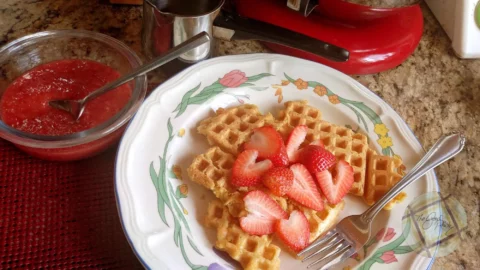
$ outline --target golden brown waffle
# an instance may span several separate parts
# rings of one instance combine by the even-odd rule
[[[195,182],[202,185],[213,192],[215,196],[227,206],[231,214],[237,218],[246,214],[243,201],[243,193],[249,190],[245,188],[239,190],[229,184],[231,171],[234,161],[234,157],[233,155],[222,150],[218,147],[212,147],[205,153],[197,156],[187,170],[190,179]],[[287,200],[281,197],[275,196],[267,189],[261,189],[268,194],[285,210],[287,209]]]
[[[227,109],[222,109],[217,111],[215,116],[201,121],[197,128],[198,132],[206,136],[209,144],[218,146],[222,149],[232,154],[237,155],[239,151],[240,146],[249,139],[254,129],[263,126],[268,123],[273,123],[274,119],[270,113],[265,116],[261,114],[257,106],[252,104],[245,104],[243,105]]]
[[[355,133],[350,129],[342,126],[338,126],[320,119],[321,115],[320,111],[308,105],[306,101],[290,101],[285,103],[285,109],[279,112],[278,120],[273,126],[286,138],[294,128],[299,125],[306,125],[309,129],[306,137],[305,144],[309,144],[313,141],[320,139],[324,142],[325,148],[334,154],[338,160],[345,160],[354,168],[354,181],[350,193],[357,196],[362,196],[364,192],[368,143],[367,137],[360,133]]]
[[[217,111],[216,116],[206,119],[199,124],[198,131],[207,137],[210,144],[215,145],[206,152],[196,157],[188,169],[188,174],[190,178],[213,192],[218,199],[210,203],[205,221],[206,225],[217,229],[216,248],[226,252],[246,269],[279,269],[280,248],[272,244],[272,236],[253,236],[244,232],[238,225],[238,217],[243,216],[246,212],[243,201],[243,194],[249,190],[245,188],[238,189],[230,185],[231,168],[242,144],[247,141],[255,128],[268,124],[273,126],[286,138],[294,127],[301,124],[306,125],[309,129],[305,144],[321,139],[327,149],[333,153],[339,160],[344,160],[350,163],[354,169],[354,177],[355,181],[350,193],[359,196],[364,196],[366,203],[371,204],[401,178],[401,162],[396,159],[377,155],[373,150],[369,150],[366,136],[345,127],[334,125],[322,120],[320,111],[308,105],[306,101],[285,102],[285,109],[279,113],[279,119],[275,120],[270,114],[263,116],[255,105],[247,104],[228,109],[221,109]],[[289,212],[297,209],[303,212],[309,221],[310,229],[310,243],[332,227],[344,206],[344,202],[334,205],[325,204],[325,209],[319,212],[299,205],[282,197],[273,196],[267,189],[262,189],[278,202],[283,209]],[[402,198],[404,194],[396,197],[386,208],[391,208],[395,202]]]
[[[197,156],[187,170],[190,179],[195,182],[202,185],[213,192],[215,196],[227,205],[232,215],[237,217],[244,215],[244,206],[241,194],[236,188],[230,185],[230,179],[231,169],[235,160],[233,155],[222,150],[218,147],[212,147],[205,153]]]
[[[369,149],[368,154],[367,183],[366,181],[365,186],[364,200],[368,205],[372,205],[396,184],[404,175],[404,167],[400,159],[392,157],[379,155],[373,150]],[[384,207],[387,210],[391,210],[396,203],[401,202],[406,197],[406,193],[402,192]]]
[[[217,198],[219,198],[223,205],[227,206],[231,215],[236,217],[244,215],[244,206],[242,196],[243,192],[237,190],[229,184],[229,177],[231,168],[235,158],[230,154],[223,151],[217,147],[211,147],[207,152],[196,157],[188,169],[189,176],[193,181],[202,185],[213,192]],[[272,195],[268,190],[263,190],[267,193],[285,210],[291,211],[298,209],[304,212],[310,224],[311,234],[311,238],[315,239],[331,226],[343,207],[343,202],[334,206],[326,204],[324,210],[320,212],[315,211],[311,209],[300,206],[293,202],[285,200],[285,198]]]
[[[279,269],[280,265],[280,261],[279,257],[281,250],[279,247],[271,243],[272,237],[267,235],[261,236],[254,236],[244,232],[239,226],[237,220],[231,216],[229,211],[220,200],[215,200],[209,203],[205,220],[205,226],[217,229],[217,239],[215,243],[215,247],[220,250],[228,253],[232,258],[240,263],[245,270],[255,270],[260,269],[262,270]]]
[[[313,107],[308,106],[308,102],[304,100],[300,101],[289,101],[284,103],[285,108],[279,112],[278,119],[274,125],[278,132],[283,136],[284,140],[288,139],[289,134],[296,126],[301,125],[305,125],[309,127],[309,128],[319,121],[320,121],[322,116],[321,111]]]
[[[318,238],[321,235],[327,231],[336,223],[338,215],[344,207],[344,202],[343,200],[336,205],[331,205],[325,202],[325,206],[323,211],[316,211],[312,209],[301,206],[295,203],[290,201],[288,207],[288,212],[292,212],[294,210],[298,210],[302,211],[305,215],[309,223],[310,231],[310,242],[312,242]]]
[[[208,149],[206,153],[199,155],[195,158],[187,170],[189,176],[193,181],[202,185],[208,189],[214,191],[215,196],[223,201],[237,190],[229,185],[231,169],[235,160],[234,156],[222,150],[218,147],[213,147]]]

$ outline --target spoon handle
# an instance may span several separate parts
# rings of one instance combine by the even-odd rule
[[[181,55],[211,40],[209,36],[206,32],[201,32],[193,37],[168,51],[136,69],[131,72],[126,74],[118,79],[107,84],[86,96],[82,101],[82,103],[85,103],[129,81],[138,76],[142,75],[167,63],[175,59]]]

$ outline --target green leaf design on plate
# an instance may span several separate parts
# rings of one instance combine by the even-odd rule
[[[292,83],[296,81],[295,80],[287,75],[288,74],[284,73],[285,78]]]
[[[360,270],[369,270],[372,266],[372,265],[376,263],[376,261],[374,260],[369,260],[366,262],[357,269]]]
[[[240,85],[239,84],[238,88],[243,87],[253,86],[255,84],[249,83],[244,83]]]
[[[171,134],[173,133],[173,128],[169,117],[167,124],[168,133]]]
[[[363,116],[353,107],[347,103],[343,104],[350,109],[356,114],[358,122],[364,123],[363,124],[364,126],[366,131],[368,132],[368,126]]]
[[[158,172],[155,170],[153,161],[150,164],[149,171],[151,180],[157,192],[157,203],[159,215],[166,226],[169,226],[167,220],[165,212],[167,208],[173,217],[174,227],[174,242],[180,249],[185,262],[191,269],[207,269],[206,266],[198,265],[193,264],[190,260],[185,249],[184,244],[183,231],[184,227],[190,233],[190,229],[188,223],[181,209],[185,209],[179,200],[183,195],[177,187],[180,197],[177,197],[177,193],[173,189],[172,185],[168,178],[173,176],[176,178],[171,170],[167,168],[167,164],[166,159],[169,145],[174,137],[173,128],[170,117],[167,122],[168,139],[166,141],[162,157],[159,157],[160,163],[160,168]],[[193,250],[203,257],[203,255],[198,249],[188,234],[186,238]]]
[[[181,252],[184,259],[187,264],[188,264],[191,269],[197,269],[202,266],[196,265],[194,265],[189,259],[187,254],[186,253],[185,248],[183,244],[183,241],[179,241],[180,247]],[[180,230],[179,234],[179,238],[183,238],[181,230]]]
[[[193,267],[192,270],[208,270],[208,267],[206,266],[195,266],[197,267]]]
[[[190,238],[191,237],[187,236],[187,239],[190,245],[196,252],[202,256],[203,256],[203,255],[195,244]]]
[[[179,246],[179,240],[180,240],[179,238],[181,229],[180,226],[179,221],[178,223],[177,219],[174,219],[174,241],[177,247]]]
[[[268,73],[263,73],[256,75],[248,77],[247,83],[248,82],[254,82],[259,80],[265,77],[269,76],[273,76],[272,74]]]
[[[169,190],[175,199],[173,205],[173,209],[174,207],[177,216],[184,225],[186,229],[190,232],[190,229],[187,220],[186,220],[182,211],[183,207],[184,208],[179,199],[175,197],[174,193],[173,188],[170,182],[169,183]],[[179,205],[181,206],[181,209],[180,209]]]
[[[167,176],[170,178],[177,179],[177,177],[173,172],[171,168],[167,170]]]
[[[404,254],[409,253],[413,251],[413,248],[409,246],[399,246],[394,249],[393,250],[395,254]]]
[[[203,89],[195,95],[192,95],[200,89],[201,83],[194,88],[186,92],[182,98],[181,102],[177,106],[173,112],[177,112],[177,115],[174,117],[178,117],[185,112],[189,105],[197,105],[202,104],[208,100],[223,92],[227,88],[223,85],[219,83],[220,79],[219,79]],[[238,86],[237,88],[244,87],[249,87],[254,88],[255,84],[251,83],[261,79],[268,76],[273,76],[272,74],[266,73],[263,73],[248,77],[247,76],[248,80],[246,82]],[[253,89],[260,92],[264,90]]]
[[[200,88],[201,84],[202,83],[198,84],[198,85],[187,92],[186,92],[182,98],[181,102],[176,108],[173,112],[178,112],[176,116],[177,117],[183,113],[186,109],[189,103],[189,99],[192,94]]]
[[[209,86],[205,87],[202,91],[198,93],[195,97],[206,95],[210,95],[212,93],[219,93],[223,91],[223,90],[227,88],[221,84],[217,81],[215,82]]]
[[[270,88],[268,87],[250,87],[250,89],[257,91],[264,91]]]

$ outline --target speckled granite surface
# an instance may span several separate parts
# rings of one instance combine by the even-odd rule
[[[428,9],[423,5],[425,20],[424,35],[419,46],[413,55],[399,67],[379,74],[354,77],[386,100],[405,119],[425,148],[429,148],[441,134],[456,130],[464,131],[468,138],[466,149],[454,159],[442,165],[436,170],[442,190],[455,196],[466,209],[469,222],[466,237],[457,251],[450,255],[436,260],[434,269],[480,269],[480,206],[479,202],[480,176],[480,60],[461,60],[455,57],[450,47],[450,41]],[[49,29],[70,29],[74,28],[98,31],[120,39],[140,53],[141,19],[141,7],[119,6],[108,5],[107,1],[63,0],[1,0],[0,5],[0,46],[21,36]],[[268,52],[263,46],[256,42],[220,42],[217,51],[217,55],[261,52]],[[164,79],[160,75],[152,77],[151,82],[155,83]]]

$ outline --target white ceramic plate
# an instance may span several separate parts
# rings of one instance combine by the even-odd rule
[[[401,157],[408,170],[422,157],[423,149],[404,121],[384,101],[350,77],[323,65],[291,57],[269,54],[256,54],[215,58],[198,64],[186,70],[158,87],[142,105],[124,135],[117,156],[115,186],[120,216],[126,234],[133,249],[145,267],[153,269],[221,269],[229,267],[229,263],[216,254],[212,248],[215,240],[214,232],[202,226],[207,204],[213,197],[212,193],[189,180],[186,171],[195,156],[204,152],[208,147],[206,139],[195,132],[197,123],[221,107],[235,106],[245,102],[257,104],[263,112],[277,112],[285,101],[304,99],[322,111],[323,119],[339,125],[346,125],[355,130],[359,129],[369,136],[371,146],[386,155],[397,155]],[[379,269],[388,265],[389,269],[427,269],[434,259],[419,256],[409,248],[402,233],[402,218],[405,208],[412,199],[426,192],[439,190],[435,176],[432,170],[421,180],[414,183],[407,188],[408,198],[389,212],[383,210],[375,220],[373,231],[376,236],[367,248],[347,260],[342,268]],[[363,212],[367,207],[360,198],[346,196],[346,206],[339,218]],[[281,253],[281,269],[306,269],[306,265],[296,260],[286,252]],[[178,179],[172,172],[172,165],[178,165],[183,171],[183,180]]]

